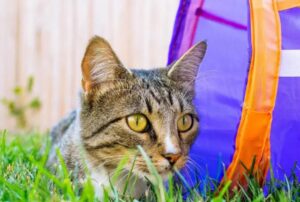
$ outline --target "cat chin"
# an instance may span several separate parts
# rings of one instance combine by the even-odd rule
[[[170,175],[174,175],[174,172],[168,171],[170,172],[162,173],[160,175],[163,180],[164,181],[168,180],[169,176]]]
[[[155,183],[156,183],[156,179],[157,180],[155,176],[151,174],[143,172],[144,171],[134,170],[134,174],[141,179],[145,181],[147,181],[147,178],[150,182]],[[175,173],[172,171],[166,171],[164,172],[160,172],[158,173],[162,179],[164,181],[168,180],[168,178],[170,174],[172,175]]]

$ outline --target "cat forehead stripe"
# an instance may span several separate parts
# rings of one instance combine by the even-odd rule
[[[149,91],[152,96],[157,103],[160,104],[161,102],[161,101],[158,97],[153,91],[153,90],[150,89]]]
[[[168,98],[171,106],[172,104],[173,106],[173,100],[172,95],[170,91],[166,91],[168,92]]]
[[[145,101],[147,109],[150,114],[152,113],[152,107],[150,102],[147,97],[146,99],[145,97]]]

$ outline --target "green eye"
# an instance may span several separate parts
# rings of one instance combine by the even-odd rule
[[[178,119],[177,123],[177,127],[180,132],[185,132],[191,129],[193,124],[193,118],[190,114],[186,114],[182,116]]]
[[[131,115],[126,118],[127,124],[131,130],[135,131],[136,132],[143,132],[147,129],[148,125],[148,121],[146,117],[144,115],[140,114],[133,114],[135,115]]]

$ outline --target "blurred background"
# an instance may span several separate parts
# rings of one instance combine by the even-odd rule
[[[5,129],[12,131],[34,128],[41,130],[47,130],[62,117],[76,107],[78,103],[78,93],[80,89],[81,76],[80,65],[88,40],[94,35],[100,35],[108,40],[125,66],[136,68],[147,68],[165,66],[167,61],[167,55],[176,13],[180,0],[71,0],[0,0],[0,21],[1,25],[0,42],[0,130]]]

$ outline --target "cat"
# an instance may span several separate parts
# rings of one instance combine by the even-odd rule
[[[199,126],[199,119],[193,104],[195,80],[197,76],[199,66],[205,54],[207,46],[205,41],[196,44],[179,59],[167,67],[148,70],[137,70],[125,68],[107,41],[101,37],[95,36],[90,40],[83,58],[81,67],[82,73],[82,86],[83,90],[80,94],[80,107],[58,123],[51,131],[52,146],[48,160],[48,166],[58,165],[57,149],[59,149],[69,171],[78,170],[78,178],[82,180],[86,178],[86,169],[90,174],[97,194],[101,199],[103,192],[102,187],[109,185],[109,179],[120,160],[127,154],[129,159],[124,169],[125,173],[130,171],[134,157],[136,161],[132,172],[138,179],[135,185],[134,197],[139,197],[144,194],[147,188],[146,178],[153,179],[142,156],[138,151],[137,145],[140,145],[149,157],[163,179],[167,179],[168,174],[174,172],[174,168],[181,169],[187,161],[189,150],[196,137]],[[125,184],[121,182],[116,186],[120,190]]]

